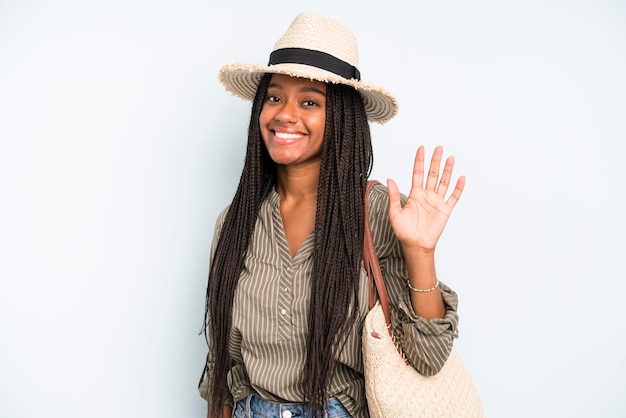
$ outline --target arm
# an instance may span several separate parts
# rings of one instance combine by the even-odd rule
[[[402,247],[405,259],[409,281],[414,288],[428,290],[423,292],[411,291],[410,293],[412,308],[416,314],[426,319],[439,318],[443,318],[445,313],[445,309],[442,296],[439,287],[430,290],[436,285],[438,280],[435,271],[434,256],[434,252],[424,252],[415,249]]]
[[[439,284],[438,290],[439,296],[443,300],[444,314],[442,318],[426,319],[415,312],[412,301],[413,296],[407,287],[408,268],[402,246],[389,223],[389,193],[383,185],[375,185],[369,197],[369,218],[376,251],[382,269],[389,300],[393,330],[399,343],[413,367],[422,374],[430,376],[437,373],[445,363],[457,334],[458,317],[457,312],[458,301],[456,293],[443,282]],[[407,196],[402,196],[400,201],[405,202]]]
[[[424,184],[424,148],[420,146],[416,154],[410,193],[404,205],[401,204],[399,190],[394,180],[388,180],[389,200],[389,219],[394,232],[401,244],[407,268],[409,284],[412,288],[429,291],[411,291],[411,302],[414,313],[426,319],[443,318],[445,313],[444,302],[439,288],[435,288],[438,281],[436,276],[434,256],[436,244],[444,229],[448,219],[464,188],[466,178],[460,176],[450,197],[445,199],[451,179],[454,163],[454,157],[447,158],[440,180],[440,167],[443,150],[440,146],[434,151],[425,185]]]
[[[205,399],[208,403],[210,400],[210,386],[209,379],[213,366],[213,362],[211,352],[211,348],[209,332],[207,328],[206,332],[208,351],[205,363],[205,368],[202,374],[198,387],[201,397]],[[212,265],[218,241],[228,209],[227,206],[218,216],[216,221],[211,248],[209,267]],[[232,416],[233,409],[231,405],[225,404],[223,407],[222,417],[227,418]],[[210,407],[207,412],[207,418],[212,418]],[[208,317],[207,315],[205,326],[208,327]]]

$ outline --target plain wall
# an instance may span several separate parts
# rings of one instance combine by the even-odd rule
[[[207,408],[195,390],[206,351],[201,329],[210,245],[215,217],[235,193],[243,158],[250,105],[228,95],[215,77],[220,66],[234,61],[265,63],[273,45],[299,11],[322,12],[347,24],[359,39],[363,79],[397,94],[401,113],[387,125],[372,127],[375,152],[374,179],[394,178],[408,192],[414,151],[422,143],[429,153],[438,143],[457,158],[457,174],[467,174],[467,187],[439,244],[437,257],[439,277],[459,292],[461,323],[457,347],[473,375],[489,417],[616,417],[626,415],[626,344],[623,305],[626,294],[623,160],[626,136],[626,5],[618,1],[384,1],[255,2],[161,1],[4,1],[0,2],[0,417],[203,417]]]

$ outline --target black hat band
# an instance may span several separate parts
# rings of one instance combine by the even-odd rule
[[[333,73],[347,79],[353,79],[360,80],[360,73],[357,68],[344,61],[339,59],[332,55],[319,51],[301,48],[286,48],[276,50],[271,53],[268,65],[285,64],[290,63],[307,65],[319,68]]]

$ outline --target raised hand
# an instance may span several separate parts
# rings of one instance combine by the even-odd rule
[[[423,252],[433,252],[453,209],[461,196],[465,183],[465,176],[459,177],[450,196],[446,200],[446,194],[450,185],[455,158],[451,156],[446,159],[443,171],[440,177],[440,169],[443,152],[443,147],[435,147],[424,186],[424,160],[425,154],[424,147],[420,146],[417,151],[414,164],[411,189],[406,202],[402,207],[400,200],[400,192],[396,182],[390,179],[387,181],[390,204],[389,211],[389,217],[393,230],[405,249]]]

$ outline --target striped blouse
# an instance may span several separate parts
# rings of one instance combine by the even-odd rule
[[[314,235],[310,233],[292,259],[286,240],[279,208],[279,195],[274,191],[262,205],[235,295],[229,344],[229,353],[235,364],[230,371],[228,381],[233,403],[254,392],[273,402],[302,402],[304,391],[299,379],[304,366],[310,290],[309,278],[312,271]],[[433,375],[444,365],[457,333],[457,294],[444,284],[440,285],[446,308],[445,318],[426,320],[414,314],[406,284],[407,274],[401,248],[388,221],[388,198],[386,187],[379,184],[373,188],[369,198],[369,216],[375,247],[384,275],[392,312],[394,331],[410,362],[417,370],[426,375]],[[336,396],[354,417],[368,417],[364,388],[361,343],[362,323],[368,311],[368,295],[367,276],[362,268],[359,289],[359,309],[358,318],[337,361],[336,373],[331,383],[330,396]],[[214,250],[227,209],[218,216],[213,243]],[[204,373],[199,390],[203,398],[208,399],[208,380]],[[207,370],[212,368],[209,352]]]

